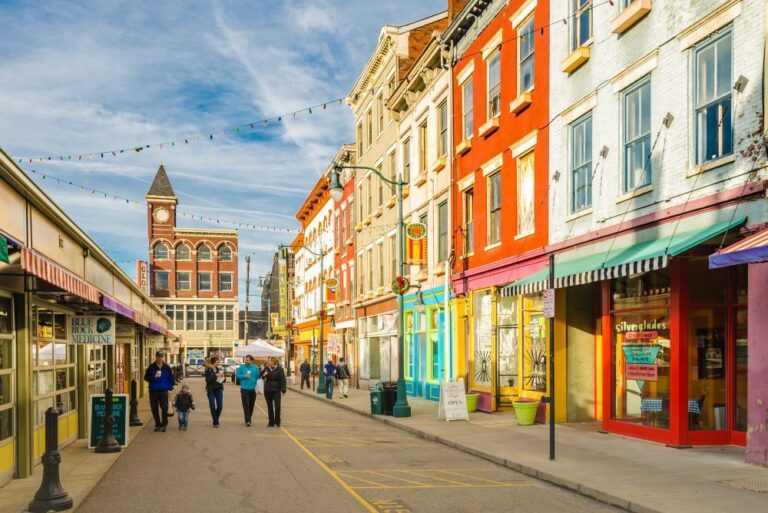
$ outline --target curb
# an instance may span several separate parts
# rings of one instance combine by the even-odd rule
[[[344,404],[332,401],[326,401],[324,397],[313,393],[289,387],[288,389],[293,392],[359,415],[366,417],[429,441],[436,442],[490,462],[513,470],[533,478],[565,489],[590,499],[634,513],[663,513],[662,511],[640,504],[595,488],[590,487],[576,481],[560,477],[529,465],[502,458],[450,440],[423,430],[402,424],[388,417],[376,415]]]

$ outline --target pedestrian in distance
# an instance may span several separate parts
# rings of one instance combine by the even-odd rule
[[[183,384],[179,393],[174,398],[173,404],[179,423],[179,430],[187,431],[188,426],[188,422],[190,411],[195,409],[195,403],[193,397],[189,391],[189,385]]]
[[[308,362],[305,360],[300,366],[299,370],[301,375],[301,386],[302,391],[304,388],[306,382],[307,389],[311,389],[309,380],[311,368]]]
[[[223,390],[226,379],[224,370],[220,368],[220,358],[214,355],[210,360],[210,366],[205,371],[206,390],[214,428],[219,428],[219,421],[223,406]]]
[[[149,385],[149,395],[150,405],[155,424],[154,432],[160,431],[165,432],[168,422],[168,392],[174,388],[175,381],[170,366],[164,362],[164,355],[163,351],[157,351],[155,357],[155,361],[149,365],[145,372],[144,379]]]
[[[344,357],[340,357],[339,362],[336,367],[336,379],[338,382],[338,388],[340,397],[348,398],[349,381],[351,377],[351,374],[347,365]]]
[[[238,367],[235,374],[240,386],[240,391],[245,423],[249,428],[251,425],[253,412],[257,395],[256,391],[260,373],[257,365],[255,364],[251,355],[247,355],[244,360],[244,363]]]
[[[287,387],[287,382],[284,370],[275,357],[269,357],[268,361],[261,373],[261,377],[264,382],[264,393],[267,406],[269,422],[267,427],[280,427],[281,421],[281,396],[286,393]]]
[[[333,399],[334,377],[336,373],[336,367],[333,363],[333,361],[329,359],[324,368],[324,370],[326,381],[326,399]]]

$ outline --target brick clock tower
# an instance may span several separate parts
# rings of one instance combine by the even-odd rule
[[[190,358],[201,358],[215,354],[221,357],[232,357],[238,337],[238,231],[232,230],[197,228],[178,228],[177,223],[177,210],[178,200],[165,169],[161,164],[146,196],[148,225],[149,257],[146,274],[150,295],[170,318],[169,329],[179,337],[180,347],[178,355],[172,355],[172,359],[186,360]],[[139,281],[142,276],[140,261]]]

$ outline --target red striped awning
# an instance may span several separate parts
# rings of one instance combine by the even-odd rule
[[[709,266],[711,269],[735,265],[764,262],[768,262],[768,229],[764,229],[756,233],[717,252],[709,257]]]
[[[81,278],[66,270],[30,248],[24,246],[22,249],[22,268],[27,272],[61,289],[71,293],[96,304],[100,304],[100,293],[96,288],[85,281]]]

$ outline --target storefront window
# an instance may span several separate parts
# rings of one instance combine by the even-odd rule
[[[13,326],[13,304],[11,299],[0,295],[0,442],[14,436],[14,357],[14,352],[15,338]]]
[[[499,385],[502,387],[518,387],[518,322],[517,318],[518,296],[511,297],[500,297],[497,304],[498,348],[497,354],[499,373]]]
[[[523,389],[527,391],[543,392],[547,391],[547,357],[548,321],[543,315],[543,295],[538,294],[523,296],[522,320],[523,324]]]
[[[431,308],[428,313],[427,339],[428,343],[429,367],[429,372],[428,379],[433,380],[440,380],[440,364],[439,335],[443,310],[439,308]]]
[[[726,308],[702,307],[703,308],[690,308],[688,326],[689,379],[688,388],[688,410],[689,430],[726,430]]]
[[[491,374],[492,342],[492,298],[491,291],[479,291],[472,294],[473,308],[473,322],[474,322],[472,368],[472,377],[474,385],[480,387],[490,387],[492,378]]]
[[[414,354],[415,346],[413,338],[414,336],[414,313],[411,311],[405,314],[404,333],[406,344],[405,359],[404,366],[406,378],[412,379],[414,375]]]
[[[744,432],[747,430],[747,396],[748,372],[748,348],[747,325],[747,311],[746,307],[737,307],[735,313],[735,350],[734,354],[735,364],[735,376],[734,397],[735,401],[734,422],[734,430]]]
[[[106,357],[106,347],[102,345],[86,345],[87,365],[88,395],[104,393],[106,386]]]

